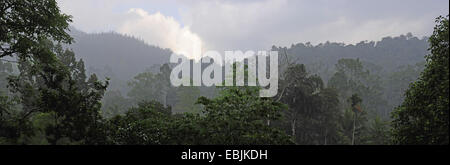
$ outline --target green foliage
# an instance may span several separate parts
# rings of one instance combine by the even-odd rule
[[[384,93],[386,98],[390,98],[386,101],[388,101],[390,107],[396,107],[400,105],[403,101],[404,99],[404,94],[408,88],[410,83],[413,82],[418,79],[420,74],[423,70],[425,65],[425,61],[417,63],[414,65],[408,65],[399,67],[398,70],[387,75],[387,80],[384,85],[385,85],[385,89]]]
[[[258,92],[259,88],[255,87],[228,87],[224,89],[219,97],[212,99],[208,99],[201,96],[197,102],[205,106],[203,113],[206,126],[204,130],[211,138],[206,142],[210,144],[287,144],[291,143],[288,136],[281,131],[267,125],[267,121],[275,121],[281,118],[281,110],[286,109],[285,105],[279,102],[274,101],[270,98],[263,98],[259,97]]]
[[[362,101],[362,99],[357,95],[359,94],[353,94],[348,100],[348,101],[351,105],[351,107],[353,107],[361,103]]]
[[[155,101],[151,101],[149,102],[145,102],[139,103],[138,107],[132,108],[123,116],[119,115],[115,117],[108,121],[109,125],[109,131],[108,135],[110,140],[112,144],[126,144],[131,145],[142,144],[146,145],[165,144],[171,144],[171,138],[169,134],[171,129],[172,121],[171,110],[160,103]]]
[[[16,111],[17,100],[9,98],[10,97],[3,95],[0,91],[0,144],[13,144],[15,143],[15,139],[18,139],[20,135],[18,128],[17,130],[18,124],[18,117]]]
[[[377,116],[370,124],[368,141],[367,144],[380,145],[385,145],[390,144],[391,141],[390,136],[391,138],[390,134],[389,129],[390,131],[390,125],[389,127],[390,122],[384,121],[381,117]]]
[[[120,91],[114,91],[110,90],[105,93],[105,94],[102,101],[102,109],[101,107],[102,116],[108,119],[109,118],[122,114],[126,113],[127,110],[132,107],[133,103],[133,101],[132,100],[121,95]]]
[[[329,87],[334,88],[338,90],[341,102],[342,110],[350,106],[346,100],[354,94],[357,94],[362,100],[363,108],[369,115],[374,116],[379,115],[386,118],[388,117],[388,113],[389,107],[387,107],[387,101],[383,99],[381,91],[384,89],[381,86],[382,82],[378,76],[370,74],[369,71],[364,69],[362,62],[358,59],[340,59],[336,65],[336,69],[337,71],[329,81],[328,84]]]
[[[41,0],[37,1],[29,0],[2,0],[0,3],[0,43],[1,49],[0,58],[6,56],[11,56],[17,53],[25,56],[34,54],[31,52],[34,47],[39,46],[39,42],[43,39],[50,39],[67,43],[71,43],[72,39],[66,32],[71,21],[71,17],[61,13],[55,0]]]
[[[73,40],[66,32],[71,21],[71,17],[61,13],[55,0],[29,1],[4,0],[0,2],[0,58],[7,56],[16,56],[20,64],[19,69],[22,73],[18,76],[13,76],[9,77],[9,87],[13,94],[7,94],[10,98],[2,96],[2,114],[1,118],[2,124],[2,132],[0,136],[11,144],[26,144],[28,138],[34,134],[33,128],[33,124],[30,119],[37,113],[48,111],[43,109],[50,102],[55,103],[59,100],[49,100],[48,96],[54,94],[51,88],[60,87],[59,83],[64,79],[67,70],[58,66],[57,58],[52,53],[48,39],[65,43],[69,43]],[[6,82],[4,78],[12,74],[5,73],[13,71],[9,63],[4,64],[2,59],[0,70],[2,71],[0,79],[2,89]],[[47,87],[37,88],[37,84],[44,85]],[[10,100],[14,100],[13,104]]]
[[[201,97],[200,96],[200,92],[199,88],[194,86],[190,87],[181,86],[174,89],[176,90],[176,94],[177,100],[173,109],[175,113],[181,113],[185,112],[192,113],[200,113],[201,109],[200,105],[196,105],[197,98]]]
[[[133,80],[129,82],[129,86],[132,88],[128,94],[129,97],[133,98],[134,101],[137,102],[148,100],[155,100],[162,101],[162,98],[160,98],[162,93],[162,83],[158,82],[160,80],[157,75],[152,74],[154,73],[148,72],[138,74]]]
[[[66,138],[70,141],[90,144],[97,143],[97,131],[98,123],[101,120],[99,112],[101,106],[100,101],[108,83],[99,82],[94,74],[87,80],[85,73],[83,60],[75,61],[74,53],[68,50],[64,51],[60,45],[54,46],[52,42],[47,40],[42,40],[37,48],[32,51],[35,56],[20,58],[19,66],[20,74],[16,76],[9,76],[9,83],[11,91],[19,97],[22,106],[22,110],[20,115],[22,119],[19,124],[23,125],[36,115],[43,113],[48,113],[52,115],[52,124],[45,128],[46,138],[52,144],[58,144],[61,139]]]
[[[392,114],[394,120],[392,124],[393,128],[393,139],[395,144],[449,144],[449,54],[449,22],[448,17],[438,17],[436,20],[437,25],[434,29],[433,35],[429,38],[431,54],[426,56],[427,61],[425,70],[421,74],[419,80],[411,84],[410,87],[406,92],[406,97],[404,101]]]
[[[341,121],[342,111],[339,107],[339,99],[338,94],[336,90],[332,88],[324,88],[319,92],[320,102],[318,103],[319,109],[319,114],[318,121],[316,126],[318,127],[320,131],[317,131],[319,135],[317,138],[319,142],[315,144],[321,144],[325,145],[332,144],[342,144],[343,135],[342,134],[343,129],[340,122]]]
[[[351,108],[346,108],[348,109],[344,109],[344,112],[342,117],[340,120],[340,124],[342,128],[342,141],[339,143],[348,145],[352,144],[353,133],[354,131],[354,145],[363,145],[369,143],[367,142],[369,134],[368,136],[368,128],[367,123],[368,119],[367,117],[367,113],[364,111],[360,113],[359,112],[355,113]]]
[[[12,74],[13,70],[13,68],[12,64],[8,62],[4,62],[0,60],[0,93],[6,94],[8,93],[7,86],[8,82],[7,81],[7,77]]]
[[[280,89],[280,101],[287,104],[290,108],[284,114],[287,120],[285,123],[281,123],[281,127],[285,128],[287,132],[291,134],[297,144],[338,144],[340,140],[339,132],[341,128],[339,127],[338,120],[341,112],[339,108],[339,102],[337,93],[334,89],[324,88],[321,78],[315,75],[308,75],[305,66],[301,64],[295,64],[288,67],[285,73],[284,72],[286,78],[280,82],[285,88]]]
[[[12,71],[12,67],[11,63],[0,61],[0,144],[3,144],[8,143],[8,140],[13,138],[16,137],[17,133],[15,129],[13,117],[14,115],[14,111],[16,107],[16,103],[15,100],[11,99],[9,96],[9,92],[6,87],[7,87],[7,83],[8,83],[6,78],[10,75]]]
[[[161,102],[165,105],[167,104],[167,100],[168,94],[171,89],[170,82],[170,78],[169,80],[171,70],[167,63],[160,67],[160,73],[155,74],[151,72],[145,72],[141,73],[134,77],[134,79],[127,84],[132,88],[127,95],[136,103],[140,102],[145,101],[155,100]]]
[[[186,144],[190,145],[195,144],[228,144],[232,145],[243,144],[292,144],[289,137],[281,131],[266,124],[266,120],[275,120],[280,118],[279,111],[284,107],[281,103],[272,101],[271,99],[257,97],[256,88],[226,88],[220,97],[213,99],[208,99],[204,97],[200,97],[198,102],[205,107],[202,115],[188,113],[181,115],[172,115],[169,107],[165,107],[160,103],[153,101],[140,103],[138,107],[132,108],[123,116],[116,116],[109,121],[111,143],[116,144]]]

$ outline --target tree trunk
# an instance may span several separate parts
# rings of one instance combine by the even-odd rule
[[[167,89],[163,88],[163,93],[162,91],[163,95],[163,101],[162,99],[164,107],[167,107],[167,99],[168,93]]]
[[[354,117],[353,127],[352,140],[352,145],[354,145],[355,137],[356,123],[356,115],[357,115],[355,111],[354,114],[355,112]]]
[[[295,141],[296,131],[296,119],[293,119],[291,123],[291,126],[292,136],[294,139]]]

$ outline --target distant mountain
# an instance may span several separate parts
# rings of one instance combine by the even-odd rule
[[[119,81],[125,82],[129,80],[139,73],[152,66],[167,63],[172,52],[171,50],[161,48],[147,44],[142,40],[133,37],[127,36],[113,32],[92,34],[83,32],[76,29],[72,28],[70,33],[76,42],[69,46],[75,53],[77,57],[83,59],[89,72],[94,73],[100,76],[107,76],[113,79],[119,79]]]
[[[359,58],[372,73],[375,72],[381,74],[385,74],[396,70],[400,67],[408,65],[412,65],[425,62],[424,58],[428,53],[428,43],[425,37],[420,39],[409,33],[408,34],[395,37],[386,37],[377,42],[373,41],[363,41],[354,45],[352,44],[348,45],[343,43],[327,42],[316,45],[312,45],[309,43],[301,43],[293,45],[289,48],[286,48],[273,46],[272,49],[278,51],[280,55],[285,52],[299,63],[306,64],[308,69],[312,72],[320,75],[326,82],[331,75],[334,74],[334,67],[338,60],[342,58]]]

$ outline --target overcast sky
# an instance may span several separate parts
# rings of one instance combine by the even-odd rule
[[[449,0],[444,0],[58,0],[62,11],[73,16],[73,26],[80,30],[91,33],[115,31],[124,34],[129,34],[145,40],[147,43],[174,50],[176,52],[192,52],[193,47],[200,45],[203,50],[268,50],[272,45],[285,46],[301,42],[310,42],[314,44],[328,41],[352,44],[365,40],[372,40],[377,41],[386,36],[396,36],[410,32],[417,37],[429,36],[432,32],[434,25],[434,18],[440,15],[447,15],[449,11]]]

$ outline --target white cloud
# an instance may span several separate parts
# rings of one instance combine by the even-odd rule
[[[159,12],[152,14],[150,14],[142,9],[130,9],[127,15],[127,20],[123,22],[117,30],[119,33],[131,35],[141,38],[149,44],[155,45],[166,48],[170,48],[172,50],[176,53],[183,54],[188,57],[192,58],[196,58],[200,57],[200,53],[196,48],[201,49],[202,41],[200,37],[196,34],[192,32],[188,26],[182,27],[174,18],[169,16],[165,16]]]
[[[198,1],[188,4],[189,10],[182,12],[183,23],[191,26],[193,31],[202,36],[208,48],[228,50],[243,49],[260,49],[267,46],[272,36],[275,35],[283,30],[283,27],[276,31],[277,26],[276,23],[279,15],[283,15],[283,7],[287,5],[285,0],[246,1],[242,2],[212,0],[214,1]]]

